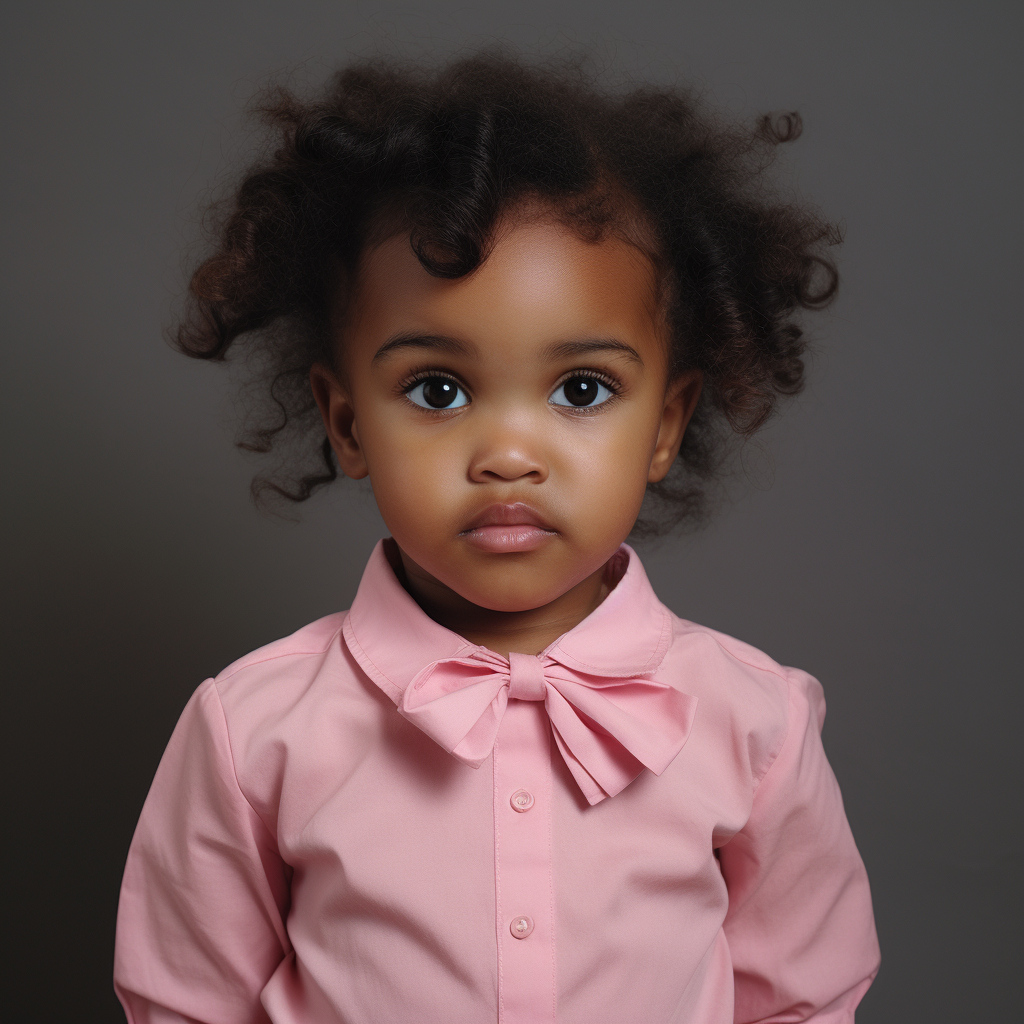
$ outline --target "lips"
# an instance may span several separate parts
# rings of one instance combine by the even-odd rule
[[[512,504],[494,504],[485,509],[472,520],[459,536],[478,549],[491,553],[514,553],[534,550],[556,536],[557,532],[544,519],[537,510],[524,503],[519,502]]]
[[[478,516],[474,518],[463,532],[467,533],[478,528],[493,526],[531,526],[554,532],[552,528],[535,509],[524,503],[519,502],[512,504],[494,504],[483,510]]]

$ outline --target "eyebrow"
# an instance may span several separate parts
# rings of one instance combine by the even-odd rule
[[[423,335],[411,333],[396,335],[384,343],[373,356],[372,362],[375,362],[394,351],[403,348],[423,348],[436,350],[455,355],[469,355],[474,351],[472,347],[454,338],[442,335]]]
[[[602,351],[618,352],[627,356],[630,360],[643,365],[643,361],[639,353],[630,345],[615,339],[590,339],[560,343],[550,346],[547,350],[547,354],[551,359],[568,357]]]
[[[376,362],[392,352],[402,348],[418,348],[431,349],[455,355],[471,355],[476,350],[471,346],[452,337],[441,335],[424,335],[409,333],[396,335],[384,343],[373,356],[372,362]],[[549,359],[566,358],[600,351],[621,353],[634,362],[643,365],[643,359],[633,347],[616,339],[587,339],[589,340],[570,341],[553,344],[546,349],[545,353]]]

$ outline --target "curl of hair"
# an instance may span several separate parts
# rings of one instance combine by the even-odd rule
[[[640,242],[662,276],[675,372],[695,367],[703,372],[703,393],[669,478],[649,488],[655,514],[638,524],[637,533],[656,533],[701,516],[705,487],[719,465],[729,434],[752,435],[771,417],[780,395],[793,395],[803,387],[803,337],[796,315],[829,304],[837,290],[837,273],[826,249],[840,240],[838,230],[807,209],[780,201],[764,179],[776,145],[799,137],[799,115],[763,116],[752,128],[723,124],[685,91],[645,86],[619,95],[605,91],[577,65],[529,66],[503,51],[487,51],[438,69],[377,61],[339,71],[320,96],[306,103],[281,90],[266,95],[258,111],[276,138],[276,149],[244,175],[214,231],[214,248],[191,277],[189,310],[176,331],[177,348],[196,359],[223,360],[237,343],[246,347],[264,382],[240,445],[252,452],[287,451],[286,473],[254,481],[254,489],[301,502],[339,474],[309,387],[309,370],[317,361],[333,364],[344,339],[331,334],[332,309],[355,276],[361,252],[384,225],[408,231],[413,249],[426,271],[441,278],[460,278],[481,264],[498,216],[521,203],[538,201],[585,237],[595,240],[611,229]]]

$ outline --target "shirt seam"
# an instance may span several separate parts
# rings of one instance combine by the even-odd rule
[[[267,836],[277,848],[277,839],[260,813],[251,802],[241,786],[237,775],[237,771],[226,714],[220,695],[216,680],[211,680],[211,686],[221,718],[224,731],[228,757],[232,773],[232,778],[238,792],[263,828]]]
[[[223,672],[214,677],[214,681],[219,684],[227,681],[245,669],[272,661],[290,657],[303,657],[311,655],[327,653],[330,648],[343,629],[344,618],[341,625],[333,632],[328,640],[321,648],[295,651],[287,651],[252,660],[245,660],[225,674]]]
[[[552,1021],[557,1021],[557,967],[556,963],[557,953],[554,887],[553,838],[554,768],[554,737],[549,719],[547,728],[548,744],[548,784],[546,797],[547,809],[548,867],[549,897],[549,926],[551,938],[551,977]]]
[[[786,730],[782,740],[766,768],[756,780],[753,788],[752,795],[756,795],[765,779],[777,762],[789,739],[792,727],[793,715],[792,710],[794,687],[790,680],[782,677],[787,685],[787,700],[786,713],[787,717]]]
[[[731,650],[710,632],[705,632],[725,654],[742,664],[759,671],[763,671],[780,679],[786,686],[786,730],[782,740],[775,751],[771,756],[764,770],[755,778],[752,794],[756,794],[765,778],[774,766],[788,741],[792,724],[793,683],[789,676],[782,670],[778,671],[772,668],[746,659]]]
[[[492,808],[494,831],[494,860],[496,928],[495,932],[497,947],[497,980],[498,1024],[504,1020],[504,1012],[503,997],[504,993],[503,974],[503,929],[504,925],[501,906],[500,865],[500,832],[498,806],[499,797],[498,786],[498,741],[496,736],[491,755],[492,767]]]

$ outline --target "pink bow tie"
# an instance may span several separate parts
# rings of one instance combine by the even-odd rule
[[[511,653],[509,661],[481,647],[468,657],[443,659],[429,664],[415,676],[404,692],[399,711],[409,720],[466,765],[477,767],[490,755],[509,698],[544,702],[556,743],[576,781],[591,805],[620,792],[646,767],[659,776],[687,741],[697,699],[647,677],[612,678],[575,672],[546,655],[538,656]]]

